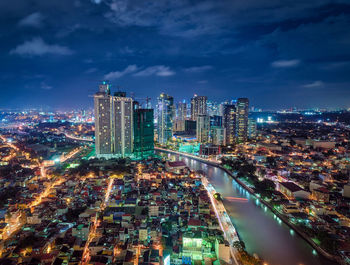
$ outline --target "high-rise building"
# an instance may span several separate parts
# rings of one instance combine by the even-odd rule
[[[103,83],[99,85],[99,92],[107,95],[110,95],[110,85],[106,82],[104,81]]]
[[[198,122],[190,120],[185,120],[185,133],[189,135],[195,135],[196,133],[196,123]]]
[[[113,153],[112,142],[112,128],[111,111],[112,99],[110,95],[109,85],[105,83],[99,86],[99,91],[94,96],[94,101],[95,123],[95,151],[97,155],[111,154]]]
[[[208,100],[207,103],[207,112],[209,116],[215,116],[219,115],[219,104],[218,104],[215,102]]]
[[[209,133],[210,125],[209,116],[207,115],[199,115],[197,116],[196,129],[196,133],[197,141],[200,143],[208,143],[209,141]]]
[[[214,145],[225,145],[225,128],[223,127],[222,116],[214,115],[215,116],[210,116],[210,142]]]
[[[183,121],[187,119],[187,105],[185,101],[181,102],[179,102],[177,106],[177,120]]]
[[[134,141],[133,140],[134,148],[134,155],[141,158],[151,156],[154,152],[154,114],[153,109],[135,109],[134,112]]]
[[[210,126],[213,127],[222,127],[222,116],[214,115],[215,116],[210,116]]]
[[[173,120],[174,114],[174,102],[173,97],[170,96],[166,94],[162,93],[158,98],[158,103],[157,107],[158,115],[158,125],[157,123],[158,129],[158,142],[161,144],[165,144],[171,139],[172,135]]]
[[[223,102],[219,104],[218,113],[219,116],[224,116],[224,109],[226,104],[227,106],[227,104]]]
[[[99,86],[99,91],[94,96],[95,122],[95,151],[97,156],[117,156],[121,157],[130,156],[133,151],[133,114],[132,99],[127,97],[125,92],[119,92],[112,96],[110,94],[110,89],[108,84],[104,82],[103,84]]]
[[[237,142],[239,143],[243,143],[247,141],[248,135],[248,122],[249,106],[249,102],[248,98],[238,98],[237,101],[237,105],[236,130],[236,134]]]
[[[173,123],[173,132],[184,132],[185,130],[185,121],[187,120],[178,120],[176,119]]]
[[[207,97],[205,96],[200,96],[194,95],[194,96],[191,100],[191,119],[195,121],[197,120],[197,116],[200,115],[207,115]]]
[[[210,128],[210,134],[211,142],[213,145],[217,145],[220,146],[225,145],[225,137],[226,139],[225,132],[225,128],[221,127],[217,127],[215,126]]]
[[[225,137],[226,141],[226,145],[231,145],[235,144],[236,124],[236,106],[234,105],[225,105],[223,109],[223,127],[225,128],[225,132],[226,136]]]
[[[251,139],[251,140],[256,138],[257,134],[257,123],[255,119],[251,118],[249,118],[248,121],[248,138]]]
[[[180,101],[177,105],[176,118],[174,119],[173,126],[173,131],[176,132],[181,132],[185,131],[185,122],[187,119],[187,105],[185,101],[181,102]]]
[[[127,156],[131,156],[133,152],[133,102],[132,98],[126,96],[126,92],[117,92],[113,97],[112,115],[113,133],[112,135],[114,139],[114,154],[123,157]]]

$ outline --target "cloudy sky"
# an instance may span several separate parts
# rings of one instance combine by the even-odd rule
[[[206,96],[215,101],[249,96],[252,105],[268,109],[294,106],[303,107],[350,107],[350,1],[343,0],[199,0],[62,0],[5,0],[0,2],[0,108],[9,107],[13,108],[28,107],[79,108],[92,106],[92,96],[101,80],[109,80],[113,87],[130,92],[141,98],[148,96],[154,100],[162,91],[174,96],[176,100],[188,99],[195,93]]]

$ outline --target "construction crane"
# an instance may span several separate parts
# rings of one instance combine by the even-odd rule
[[[134,100],[139,102],[141,106],[144,102],[147,109],[149,106],[150,101],[151,103],[151,98],[147,96],[145,97],[135,97],[134,94],[135,94],[134,92],[130,92],[130,97]],[[87,96],[93,98],[94,96],[95,95],[91,94]],[[120,86],[117,86],[118,90],[119,92],[120,90]]]
[[[146,108],[150,107],[149,106],[149,102],[151,101],[151,98],[147,96],[144,98],[140,97],[136,97],[136,98],[132,96],[130,97],[134,98],[132,99],[137,101],[141,104],[139,105],[142,105],[142,103],[146,103]]]

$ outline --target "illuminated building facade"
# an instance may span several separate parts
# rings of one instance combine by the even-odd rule
[[[121,157],[130,156],[133,151],[133,116],[132,99],[127,97],[125,93],[119,92],[112,96],[110,94],[110,90],[109,85],[104,82],[103,84],[99,86],[99,91],[94,96],[95,124],[95,151],[97,156],[102,156],[109,157],[116,156]]]
[[[97,155],[109,154],[113,154],[112,143],[112,133],[111,110],[111,99],[109,85],[105,83],[99,86],[99,90],[94,96],[94,101],[95,123],[95,151]]]
[[[187,105],[184,100],[184,102],[179,102],[177,106],[177,120],[183,121],[186,120],[187,116]]]
[[[200,234],[198,233],[194,234],[196,235],[188,234],[189,235],[185,234],[183,237],[183,256],[187,257],[186,256],[191,258],[191,260],[202,260],[203,256],[202,252],[202,248],[203,240]]]
[[[210,127],[209,116],[205,115],[199,115],[197,116],[196,129],[196,133],[197,141],[200,143],[208,143],[209,141],[209,131]]]
[[[119,92],[114,95],[113,99],[112,120],[113,126],[114,150],[114,154],[123,157],[127,156],[131,156],[133,152],[133,102],[132,98],[126,97],[126,94],[122,92]]]
[[[210,126],[213,127],[222,127],[223,123],[222,125],[222,116],[214,115],[215,116],[210,116]]]
[[[255,139],[257,135],[257,123],[255,119],[251,118],[249,118],[248,121],[248,138],[251,139]]]
[[[236,135],[237,143],[243,143],[247,141],[248,135],[248,122],[249,106],[249,102],[248,98],[238,98],[237,101],[237,107],[236,128]]]
[[[225,145],[225,128],[221,127],[211,127],[210,130],[210,134],[211,142],[213,145],[217,145],[220,146]]]
[[[214,145],[225,145],[225,129],[223,126],[223,122],[222,116],[214,115],[215,116],[210,116],[210,143],[212,143]]]
[[[219,115],[219,105],[215,102],[208,100],[207,103],[207,107],[208,115],[211,116]]]
[[[134,155],[141,158],[149,156],[153,154],[154,150],[154,124],[153,109],[135,109],[134,112],[134,151]]]
[[[200,115],[207,115],[207,97],[205,96],[200,96],[194,95],[194,96],[191,100],[191,119],[195,121],[197,120],[197,116]]]
[[[185,122],[187,118],[187,105],[184,100],[183,102],[180,102],[177,104],[176,117],[173,123],[173,131],[176,132],[184,132],[185,130]]]
[[[158,97],[157,113],[158,117],[158,142],[161,144],[165,144],[171,139],[172,135],[173,120],[174,114],[174,102],[173,97],[163,93]]]
[[[225,129],[225,133],[226,135],[225,140],[225,144],[228,145],[232,145],[235,143],[236,125],[236,106],[234,105],[225,105],[223,111],[223,126]]]

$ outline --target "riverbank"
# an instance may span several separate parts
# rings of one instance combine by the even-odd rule
[[[272,212],[279,218],[287,225],[291,228],[310,245],[321,255],[325,258],[329,260],[339,262],[337,263],[342,264],[346,265],[341,261],[343,260],[339,260],[334,256],[330,254],[317,245],[312,239],[296,226],[294,224],[290,223],[287,217],[276,210],[271,204],[255,194],[254,190],[249,187],[243,182],[238,178],[235,176],[228,170],[220,165],[217,165],[217,167],[223,170],[229,175],[240,185],[245,189],[253,196],[257,199],[263,204],[269,208],[271,212]]]
[[[274,214],[289,227],[295,231],[300,237],[303,240],[308,244],[324,258],[333,262],[335,261],[341,264],[345,264],[340,259],[331,255],[318,246],[312,239],[297,227],[293,224],[289,222],[288,218],[274,209],[272,205],[256,195],[253,189],[249,187],[242,181],[235,176],[230,171],[223,167],[218,163],[214,163],[210,161],[184,153],[179,152],[175,151],[162,149],[158,149],[158,151],[163,151],[163,152],[177,155],[181,155],[185,157],[190,158],[221,169],[222,170],[227,173],[227,175],[234,179],[236,183],[243,187],[246,191],[264,205]]]
[[[238,251],[234,249],[233,244],[235,241],[239,241],[236,230],[232,223],[230,219],[228,218],[230,220],[225,219],[224,213],[226,213],[226,210],[222,202],[216,201],[215,197],[214,199],[214,194],[216,194],[215,190],[210,184],[206,177],[202,175],[201,179],[204,186],[207,191],[209,197],[213,208],[220,226],[226,240],[229,242],[230,246],[230,250],[231,256],[233,260],[236,265],[243,264],[237,260],[239,260],[239,258],[235,256]]]

